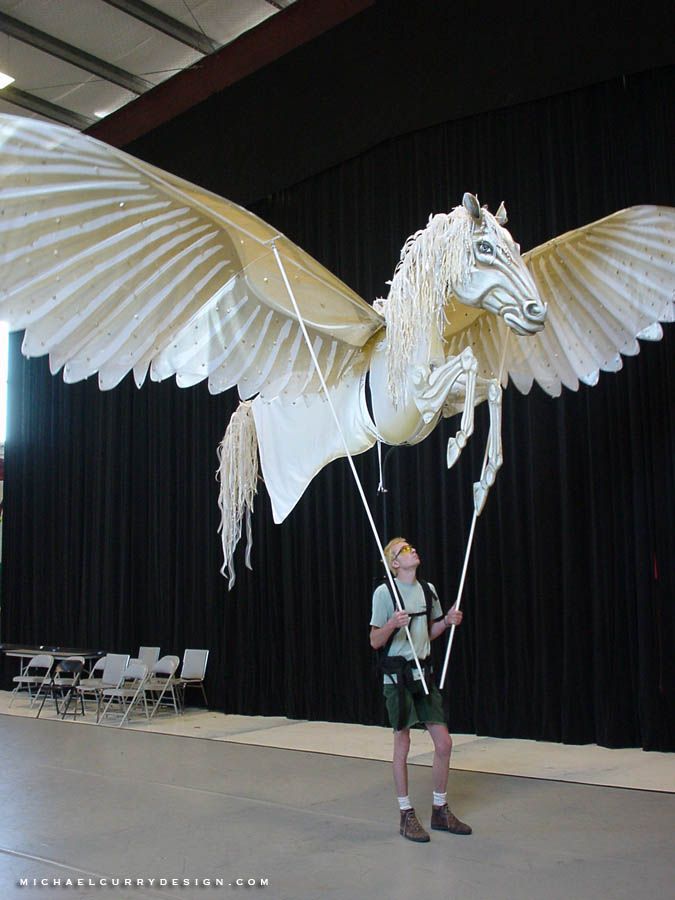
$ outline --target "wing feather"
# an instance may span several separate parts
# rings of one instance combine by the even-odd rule
[[[556,238],[522,255],[548,307],[546,327],[532,338],[509,334],[505,370],[520,391],[527,394],[535,380],[550,396],[558,396],[563,386],[576,391],[580,382],[595,385],[601,371],[616,372],[622,367],[622,357],[639,353],[639,340],[658,340],[662,333],[659,322],[675,322],[675,210],[667,207],[637,206],[617,212],[603,219]],[[474,348],[482,376],[493,378],[498,375],[501,352],[507,329],[503,322],[482,314],[449,338],[449,352],[456,353],[468,344]]]
[[[132,369],[137,383],[175,376],[178,384],[188,385],[207,379],[214,394],[237,384],[243,397],[261,393],[271,399],[279,393],[292,400],[300,391],[318,390],[319,382],[271,249],[276,242],[314,346],[331,379],[337,379],[384,321],[368,304],[303,251],[257,217],[219,197],[75,131],[48,123],[0,115],[0,177],[2,184],[0,227],[0,265],[4,274],[0,290],[0,316],[14,329],[26,328],[23,349],[28,356],[49,354],[52,372],[62,370],[65,381],[77,381],[97,373],[101,389],[113,388]]]

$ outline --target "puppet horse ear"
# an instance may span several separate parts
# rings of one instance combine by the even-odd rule
[[[505,205],[503,201],[502,201],[495,215],[495,218],[499,225],[502,226],[506,225],[508,219]]]
[[[466,211],[469,213],[476,223],[480,223],[482,219],[482,211],[477,197],[473,194],[466,192],[463,197],[462,204]]]

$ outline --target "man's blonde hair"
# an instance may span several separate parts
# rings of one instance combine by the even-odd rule
[[[408,542],[406,538],[402,537],[393,537],[387,544],[384,549],[384,553],[388,568],[393,572],[395,571],[392,566],[394,555],[395,557],[394,546],[400,543],[407,544]]]

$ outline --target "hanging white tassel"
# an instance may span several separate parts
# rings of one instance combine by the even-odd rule
[[[221,513],[220,530],[224,561],[220,574],[229,576],[228,587],[231,591],[235,582],[234,553],[241,536],[242,522],[245,514],[247,539],[245,561],[246,566],[251,570],[252,529],[251,525],[254,497],[257,492],[258,466],[257,437],[250,401],[242,401],[232,416],[218,450],[219,466],[216,478],[220,483],[218,502]]]

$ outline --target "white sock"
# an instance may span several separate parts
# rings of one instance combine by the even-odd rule
[[[447,802],[447,792],[443,793],[439,793],[434,791],[433,794],[433,806],[444,806]]]
[[[397,797],[399,805],[400,811],[405,811],[413,808],[408,795],[403,797]]]

